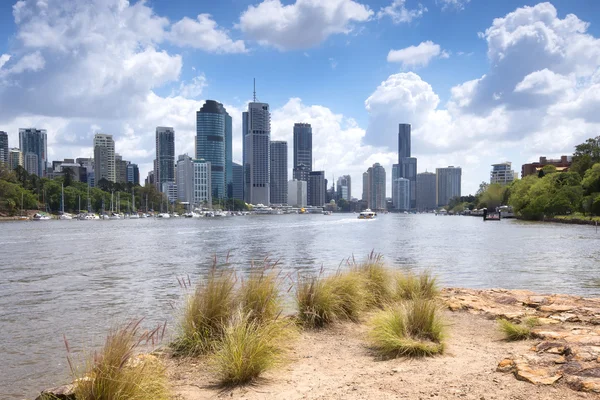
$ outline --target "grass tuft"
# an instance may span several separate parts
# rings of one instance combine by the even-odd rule
[[[321,274],[317,276],[299,276],[296,286],[296,300],[298,311],[298,319],[303,326],[309,328],[321,328],[331,323],[337,319],[344,313],[338,294],[336,294],[330,280],[323,278]]]
[[[267,264],[260,268],[253,268],[250,270],[249,277],[242,281],[239,296],[239,301],[243,313],[251,318],[259,322],[268,321],[276,318],[282,311],[282,300],[279,292],[279,288],[281,281],[278,274],[273,271],[274,265]]]
[[[89,357],[84,373],[78,376],[69,358],[72,374],[77,378],[74,383],[74,392],[77,400],[107,400],[124,399],[133,400],[156,399],[160,400],[169,398],[168,386],[164,368],[159,359],[154,356],[141,354],[137,355],[138,347],[145,343],[156,340],[161,330],[161,326],[150,332],[139,333],[140,320],[129,324],[122,328],[113,331],[108,335],[103,348]]]
[[[533,337],[532,331],[531,329],[533,325],[530,326],[512,323],[510,321],[503,319],[499,319],[498,322],[500,330],[504,335],[506,340],[511,341],[525,340]],[[537,318],[536,321],[529,322],[529,324],[533,323],[537,323]]]
[[[369,308],[376,307],[381,308],[393,301],[394,294],[392,288],[392,275],[384,264],[382,255],[371,252],[366,261],[360,264],[354,263],[353,271],[362,275],[365,280],[366,303]]]
[[[194,356],[208,353],[221,338],[227,321],[231,316],[235,308],[235,290],[236,280],[234,272],[230,270],[217,270],[214,266],[207,279],[197,285],[194,292],[187,297],[183,314],[179,324],[179,335],[171,345],[175,355],[181,355]]]
[[[325,285],[330,287],[335,300],[338,304],[334,309],[337,313],[336,317],[339,319],[347,319],[358,323],[361,313],[367,308],[367,299],[366,280],[361,274],[352,271],[339,273],[325,279]]]
[[[279,319],[259,321],[250,315],[239,312],[232,317],[226,326],[222,339],[217,346],[216,350],[211,359],[220,381],[224,385],[237,385],[247,383],[257,378],[265,371],[281,364],[285,360],[284,341],[294,333],[290,321],[284,321]]]
[[[417,299],[404,302],[395,306],[390,306],[378,313],[372,320],[369,335],[370,340],[373,346],[380,355],[385,358],[394,358],[399,356],[418,357],[444,353],[444,327],[440,317],[437,305],[432,300]]]
[[[399,300],[409,300],[421,298],[426,299],[433,299],[437,297],[439,293],[439,289],[437,285],[437,280],[427,270],[417,275],[410,273],[397,273],[395,278],[396,288],[396,298]]]

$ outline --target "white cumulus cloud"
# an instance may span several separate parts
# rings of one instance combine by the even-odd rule
[[[377,13],[377,18],[380,19],[386,17],[391,17],[393,24],[408,23],[416,19],[422,17],[424,13],[428,11],[427,8],[419,4],[418,8],[414,9],[408,9],[405,4],[407,0],[393,0],[393,2],[389,5],[380,9]]]
[[[403,68],[410,68],[423,67],[427,66],[432,59],[437,58],[448,58],[449,54],[441,49],[440,45],[436,44],[431,41],[425,41],[416,46],[411,46],[398,50],[390,50],[387,57],[387,62],[400,63]]]
[[[216,23],[209,14],[199,14],[196,20],[185,17],[173,24],[168,37],[170,41],[177,45],[190,47],[216,53],[243,53],[248,52],[242,40],[232,40],[226,31],[218,27]]]

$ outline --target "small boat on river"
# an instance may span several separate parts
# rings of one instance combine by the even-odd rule
[[[376,218],[377,214],[371,210],[370,209],[366,209],[359,214],[358,219],[372,219]]]

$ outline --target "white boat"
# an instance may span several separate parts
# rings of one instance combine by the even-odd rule
[[[217,217],[224,217],[228,215],[224,212],[225,211],[220,210],[217,210],[214,212],[214,216]]]
[[[61,212],[59,216],[59,220],[72,220],[73,218],[73,216],[71,214],[67,213],[65,213],[64,208],[64,184],[61,184]]]
[[[171,215],[167,213],[160,213],[155,217],[160,218],[166,219],[171,218]]]
[[[134,213],[130,215],[129,218],[132,219],[138,219],[141,217],[136,213]]]
[[[37,221],[44,221],[51,220],[51,217],[47,215],[39,213],[35,213],[32,218],[32,220]]]
[[[122,216],[121,215],[116,213],[112,213],[109,217],[110,220],[117,220],[122,219]]]
[[[367,209],[365,210],[359,214],[358,219],[374,219],[377,215],[376,213],[369,209]]]
[[[100,216],[96,215],[98,214],[90,213],[83,213],[85,214],[81,214],[79,218],[81,220],[100,220]]]
[[[70,214],[68,213],[64,213],[59,216],[59,220],[72,220],[73,218],[74,217]]]

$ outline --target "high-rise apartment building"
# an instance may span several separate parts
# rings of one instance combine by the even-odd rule
[[[362,201],[368,202],[370,190],[369,172],[368,170],[362,174],[362,180],[363,185],[362,192],[362,198],[361,196]]]
[[[125,160],[123,160],[122,156],[118,154],[115,154],[115,173],[116,183],[127,183],[127,167],[129,163],[129,161]]]
[[[226,173],[232,174],[231,160],[232,154],[231,155],[232,125],[231,118],[221,103],[213,100],[207,100],[200,110],[196,114],[197,118],[196,153],[196,159],[203,159],[211,163],[211,185],[212,183],[211,196],[214,198],[219,199],[228,197],[228,186],[231,182],[232,177],[228,177]]]
[[[194,200],[194,164],[192,158],[187,155],[179,155],[176,167],[177,185],[177,196],[179,201],[192,204]]]
[[[132,163],[128,163],[127,168],[127,183],[131,183],[135,186],[140,184],[140,182],[139,169],[138,164]]]
[[[95,185],[97,186],[102,179],[112,182],[116,181],[115,150],[115,144],[112,135],[96,133],[94,137],[94,173]]]
[[[403,178],[398,178],[392,181],[393,199],[393,204],[394,208],[398,211],[408,211],[410,208],[410,180]]]
[[[5,131],[0,131],[0,163],[3,163],[8,166],[9,158],[8,134]]]
[[[168,202],[172,204],[173,203],[177,200],[177,186],[178,185],[173,182],[164,182],[161,188],[161,192],[164,193],[167,197]]]
[[[311,171],[309,174],[309,179],[307,185],[307,201],[308,205],[321,207],[325,205],[326,199],[326,189],[325,171]]]
[[[416,188],[417,194],[416,198],[417,202],[417,206],[416,207],[418,211],[428,211],[437,209],[436,196],[436,174],[429,172],[425,172],[417,174],[417,181]]]
[[[85,169],[86,171],[86,178],[87,178],[86,182],[90,187],[94,187],[95,181],[95,174],[94,170],[95,164],[94,158],[78,158],[74,161]],[[139,175],[138,177],[138,184],[139,182]]]
[[[368,208],[375,210],[386,210],[386,176],[385,169],[378,163],[376,163],[368,169],[368,182],[369,186],[367,203],[368,201]]]
[[[339,177],[337,181],[337,196],[338,200],[343,199],[347,201],[351,200],[351,175],[344,175]]]
[[[438,206],[446,206],[452,198],[461,196],[461,179],[462,171],[460,167],[449,166],[449,167],[436,169],[436,187],[437,189],[436,202]]]
[[[13,170],[19,166],[23,166],[23,159],[22,152],[17,148],[12,148],[9,150],[8,159],[8,164],[10,169]]]
[[[212,186],[211,181],[212,171],[210,162],[201,159],[199,160],[193,160],[194,173],[193,182],[193,204],[197,206],[205,206],[212,207]]]
[[[20,150],[23,155],[24,167],[30,174],[34,174],[40,177],[45,176],[47,164],[47,134],[45,129],[28,128],[24,129],[19,129],[19,142]]]
[[[295,123],[293,130],[294,149],[293,162],[293,179],[307,181],[309,173],[312,169],[312,128],[310,124],[306,123]]]
[[[507,162],[492,165],[492,169],[490,175],[490,183],[493,184],[497,183],[502,185],[506,185],[511,183],[518,178],[518,174],[512,169],[512,163],[507,161]]]
[[[251,102],[248,106],[248,111],[243,113],[242,121],[243,129],[243,153],[244,175],[244,194],[246,203],[253,204],[261,204],[268,205],[270,201],[270,145],[271,117],[268,103]]]
[[[175,183],[175,135],[173,127],[159,127],[156,128],[155,134],[156,154],[154,173],[154,178],[155,184],[158,190],[162,192],[164,183]]]
[[[287,162],[288,160],[287,141],[270,141],[270,204],[288,204],[288,171]]]
[[[236,163],[232,163],[232,191],[231,198],[244,201],[244,170],[242,165]]]
[[[290,180],[288,183],[288,204],[293,207],[300,207],[302,208],[307,206],[307,182],[298,180]]]
[[[411,157],[411,125],[409,124],[399,123],[398,144],[398,154],[399,164],[401,158],[407,158]]]

